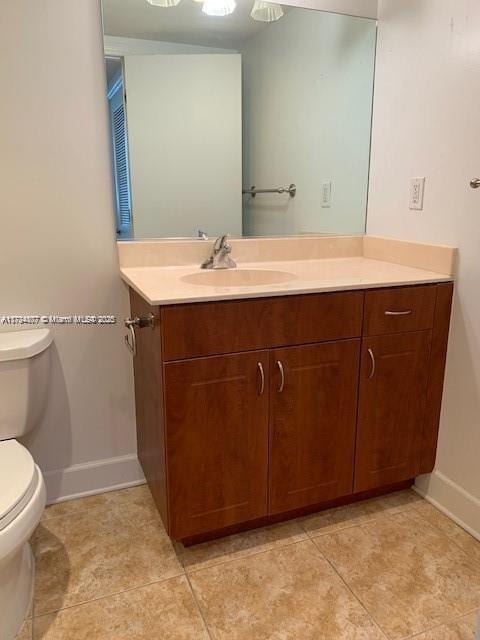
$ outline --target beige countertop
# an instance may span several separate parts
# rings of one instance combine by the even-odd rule
[[[276,283],[251,285],[220,286],[190,283],[183,279],[197,273],[195,277],[201,279],[207,274],[209,278],[226,273],[201,270],[198,264],[167,266],[124,266],[120,269],[123,280],[153,306],[209,301],[265,297],[335,291],[444,282],[453,280],[451,273],[441,273],[420,268],[361,256],[350,257],[260,262],[244,262],[238,265],[237,271],[253,270],[267,272],[272,271],[285,272],[285,281]]]

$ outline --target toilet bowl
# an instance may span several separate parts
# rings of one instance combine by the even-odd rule
[[[48,329],[0,333],[0,451],[0,640],[14,640],[29,612],[33,594],[34,562],[29,540],[40,520],[46,503],[46,491],[42,474],[28,450],[15,439],[29,432],[38,422],[44,407],[49,375],[49,347],[53,339]]]
[[[28,542],[39,522],[45,506],[46,494],[43,476],[28,451],[14,440],[0,442],[0,600],[2,612],[0,619],[0,638],[8,640],[15,637],[28,613],[33,593],[34,564],[31,550]]]

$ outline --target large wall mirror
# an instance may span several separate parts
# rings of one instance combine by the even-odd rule
[[[117,233],[119,239],[211,237],[226,233],[239,237],[311,234],[349,234],[365,232],[376,37],[375,20],[252,0],[103,0],[107,88],[112,140],[112,169],[116,191]]]

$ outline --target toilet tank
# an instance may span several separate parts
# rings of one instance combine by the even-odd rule
[[[32,429],[41,417],[44,408],[47,392],[50,370],[50,347],[53,338],[49,329],[35,329],[26,331],[0,332],[0,440],[17,438],[25,434]]]

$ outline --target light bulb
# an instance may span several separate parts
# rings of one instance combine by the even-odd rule
[[[213,16],[225,16],[231,14],[235,10],[236,6],[235,0],[205,0],[203,4],[202,10],[206,15]]]
[[[250,15],[255,21],[272,22],[278,20],[284,15],[284,13],[281,5],[275,4],[261,0],[255,0],[255,2]]]

